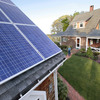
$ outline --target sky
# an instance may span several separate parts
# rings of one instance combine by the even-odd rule
[[[96,9],[100,8],[100,0],[12,0],[29,18],[45,33],[46,34],[51,34],[51,31],[50,33],[52,23],[61,16],[66,15],[72,15],[74,12],[89,11],[89,9],[90,5],[94,5],[94,9]]]

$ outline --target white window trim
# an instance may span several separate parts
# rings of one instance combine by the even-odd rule
[[[76,37],[76,48],[81,49],[81,41],[81,37]],[[79,39],[80,40],[79,43],[79,47],[77,47],[77,39]]]
[[[85,28],[85,22],[80,22],[79,24],[79,28]],[[80,27],[81,24],[83,24],[83,27]]]

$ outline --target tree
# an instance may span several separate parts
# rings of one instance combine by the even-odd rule
[[[63,25],[62,21],[65,19],[66,19],[70,20],[70,16],[69,15],[65,15],[63,16],[62,16],[53,22],[52,26],[51,33],[54,34],[61,32],[63,32]]]
[[[57,34],[57,33],[65,31],[69,25],[69,24],[73,19],[75,16],[79,14],[79,12],[76,12],[72,15],[65,15],[58,18],[58,19],[54,21],[52,25],[51,32],[53,34]]]
[[[93,58],[93,53],[90,47],[88,48],[86,53],[89,58]]]
[[[66,30],[69,25],[69,21],[67,17],[61,21],[63,24],[63,32]]]
[[[67,92],[67,87],[66,86],[58,76],[58,96],[59,100],[66,100],[67,94],[68,90]]]

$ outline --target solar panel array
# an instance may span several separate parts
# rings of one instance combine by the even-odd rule
[[[0,10],[0,21],[5,22],[9,22],[9,21]]]
[[[6,3],[13,4],[14,6],[14,3],[12,1],[8,0],[0,0],[1,1],[5,2]]]
[[[60,51],[60,49],[56,47],[56,45],[52,42],[51,41],[48,37],[47,39],[47,37],[38,27],[30,26],[19,26],[18,24],[18,27],[24,34],[31,42],[40,52],[45,58],[47,58]]]
[[[3,24],[0,24],[0,80],[6,79],[7,77],[12,76],[12,75],[21,71],[41,61],[42,61],[42,59],[39,55],[29,44],[21,35],[14,27],[13,25],[5,24],[7,25]]]
[[[3,10],[6,14],[14,23],[18,23],[29,24],[34,24],[22,11],[15,6],[8,5],[3,3],[0,3],[0,8],[3,9]]]
[[[62,51],[61,50],[61,49],[56,46],[39,28],[28,18],[25,14],[14,5],[8,5],[10,4],[14,4],[9,0],[1,0],[5,2],[0,2],[0,9],[1,7],[0,14],[0,84],[1,84],[14,77],[31,68],[38,64],[55,55]],[[5,3],[6,2],[8,3]]]

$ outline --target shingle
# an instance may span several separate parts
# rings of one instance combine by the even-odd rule
[[[7,89],[5,85],[6,84],[0,86],[0,95],[7,91]],[[0,100],[1,100],[1,99],[0,98]]]
[[[19,83],[21,84],[16,85],[16,87],[19,92],[19,93],[23,91],[27,86],[26,81],[22,81],[22,82]]]
[[[0,95],[0,100],[11,100],[12,98],[12,96],[8,95],[8,92],[3,93],[5,94]],[[12,95],[13,95],[13,94],[12,93]]]
[[[27,84],[28,85],[32,84],[32,80],[31,82],[30,78],[28,78],[25,80]]]
[[[6,95],[10,95],[8,96],[12,98],[15,97],[18,93],[19,92],[16,88],[16,90],[13,88],[12,88],[6,92],[8,94]]]

